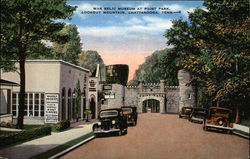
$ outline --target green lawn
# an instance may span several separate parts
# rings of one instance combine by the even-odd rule
[[[241,125],[248,126],[249,128],[250,124],[250,119],[243,119],[239,124]]]

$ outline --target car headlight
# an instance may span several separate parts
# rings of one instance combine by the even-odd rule
[[[116,123],[115,120],[112,120],[112,124],[115,124]]]
[[[101,124],[101,122],[96,123],[100,126]]]

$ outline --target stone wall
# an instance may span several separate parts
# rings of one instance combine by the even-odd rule
[[[136,86],[128,86],[126,87],[125,88],[125,106],[137,106],[138,104],[139,97],[138,96],[139,88]]]
[[[177,86],[167,86],[169,87],[165,87],[167,93],[166,97],[167,95],[167,106],[166,104],[167,109],[166,112],[169,113],[178,113],[179,111],[179,87]]]
[[[123,106],[124,106],[125,89],[123,85],[117,84],[112,84],[112,90],[106,92],[104,93],[109,93],[114,94],[114,98],[104,99],[106,100],[104,105],[102,105],[102,109],[105,108],[105,109],[108,108],[119,108]]]

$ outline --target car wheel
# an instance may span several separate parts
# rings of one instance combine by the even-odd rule
[[[123,135],[126,135],[127,133],[127,129],[125,130],[124,131]]]
[[[203,126],[203,130],[206,131],[208,130],[207,126]]]
[[[121,129],[118,133],[118,136],[121,136],[122,135],[122,131]]]
[[[226,133],[228,134],[232,134],[232,131],[231,130],[227,130]]]

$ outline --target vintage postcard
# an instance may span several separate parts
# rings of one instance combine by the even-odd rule
[[[0,123],[0,159],[54,158],[119,159],[244,159],[249,158],[249,136],[250,110],[249,106],[250,92],[249,70],[250,66],[248,26],[249,20],[249,2],[245,0],[220,1],[206,0],[178,0],[174,1],[166,0],[76,0],[36,1],[22,0],[13,1],[1,0],[1,40]]]

